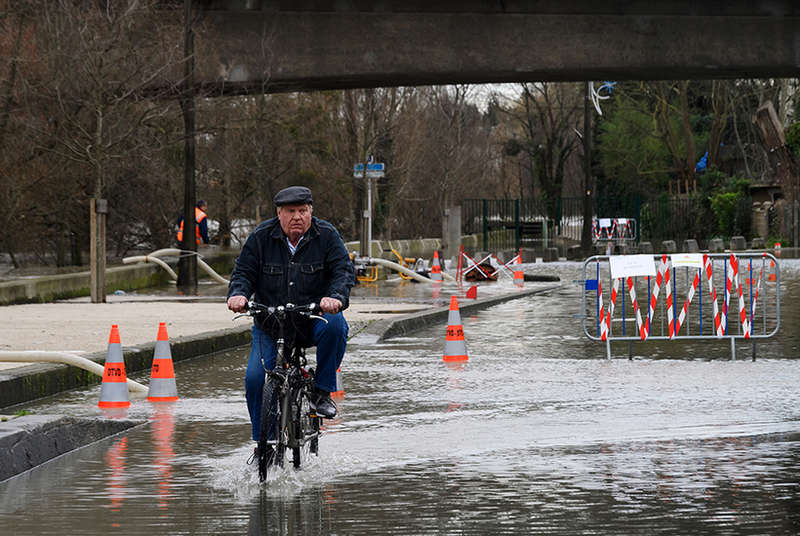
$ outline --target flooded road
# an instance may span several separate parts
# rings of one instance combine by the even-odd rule
[[[587,340],[575,315],[580,305],[580,287],[568,285],[553,293],[508,302],[462,318],[470,360],[458,365],[443,364],[444,325],[380,344],[363,335],[352,339],[342,369],[346,395],[339,403],[340,417],[327,423],[320,455],[299,471],[288,469],[272,473],[267,487],[259,487],[256,470],[244,463],[252,450],[243,387],[246,350],[224,353],[175,364],[181,401],[158,407],[135,399],[126,416],[149,421],[130,432],[79,450],[0,485],[0,526],[3,534],[322,534],[749,534],[794,535],[800,533],[800,361],[796,360],[800,334],[800,264],[783,268],[783,324],[778,337],[758,344],[759,360],[728,361],[728,344],[653,341],[632,344],[632,362],[625,343],[608,362],[603,344]],[[98,415],[99,387],[65,394],[25,407],[35,413]],[[560,265],[564,282],[578,277],[578,264]]]

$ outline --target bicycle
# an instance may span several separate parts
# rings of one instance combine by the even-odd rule
[[[314,391],[314,368],[308,368],[304,346],[294,346],[286,341],[285,324],[292,314],[328,322],[324,317],[312,313],[320,310],[317,304],[299,305],[289,304],[272,307],[249,301],[247,305],[247,312],[234,317],[265,315],[265,319],[273,318],[277,321],[278,335],[275,342],[277,350],[274,369],[268,370],[262,359],[265,371],[258,449],[258,462],[259,478],[262,483],[266,478],[268,468],[273,465],[283,467],[286,450],[291,449],[294,468],[300,468],[302,451],[307,444],[310,454],[318,455],[322,417],[318,416],[311,396]]]

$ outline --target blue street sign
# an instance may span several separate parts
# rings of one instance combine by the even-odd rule
[[[367,171],[385,171],[385,163],[367,163]],[[364,167],[364,163],[354,164],[354,171],[361,172],[363,173]]]

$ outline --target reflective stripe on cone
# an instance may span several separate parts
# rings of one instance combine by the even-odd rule
[[[336,391],[331,392],[331,397],[339,398],[343,398],[345,395],[342,378],[341,372],[341,368],[339,367],[336,372]]]
[[[102,382],[100,398],[98,406],[102,408],[120,408],[129,407],[130,403],[125,366],[118,327],[115,323],[111,328]]]
[[[432,266],[430,274],[430,279],[434,281],[442,281],[443,279],[439,258],[437,249],[436,251],[435,249]]]
[[[178,400],[178,396],[171,353],[166,326],[165,322],[160,322],[157,338],[155,345],[151,371],[151,377],[147,400],[153,402],[169,402]]]
[[[450,309],[448,315],[448,324],[446,330],[446,338],[443,361],[464,361],[468,359],[463,330],[458,303],[455,295],[451,297]]]

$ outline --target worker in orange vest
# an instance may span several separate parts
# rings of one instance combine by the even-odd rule
[[[205,244],[209,244],[208,225],[208,219],[205,211],[207,206],[205,200],[199,200],[196,205],[195,210],[195,216],[196,224],[195,228],[196,234],[196,243],[199,245],[201,241]],[[183,237],[183,214],[181,214],[178,221],[178,225],[179,229],[177,235],[177,240],[179,244],[182,243]]]

